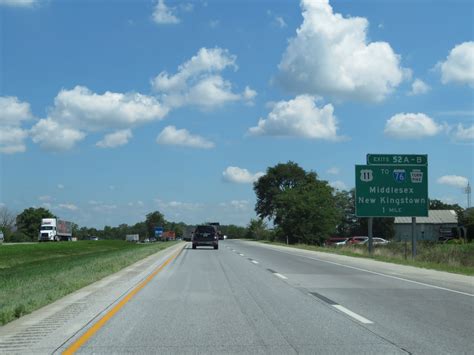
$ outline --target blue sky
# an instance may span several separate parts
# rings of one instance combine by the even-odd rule
[[[265,1],[118,1],[0,0],[0,204],[17,213],[30,206],[43,207],[82,226],[99,226],[141,222],[149,211],[160,210],[168,220],[195,223],[210,220],[245,225],[255,216],[252,183],[270,166],[291,160],[342,190],[354,187],[354,164],[364,164],[367,153],[429,154],[429,196],[466,207],[465,185],[473,181],[474,105],[474,18],[472,1]]]

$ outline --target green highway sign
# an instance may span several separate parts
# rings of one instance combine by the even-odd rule
[[[428,209],[429,205],[428,196],[428,177],[426,165],[356,165],[356,189],[355,198],[356,216],[361,217],[392,217],[403,216],[407,217],[428,216]]]
[[[370,165],[414,165],[427,166],[428,162],[428,155],[400,154],[367,154],[367,164]]]

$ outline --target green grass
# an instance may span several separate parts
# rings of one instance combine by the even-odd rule
[[[4,245],[0,245],[0,324],[4,324],[16,318],[29,313],[74,291],[92,283],[133,263],[172,245],[177,242],[163,242],[148,244],[136,244],[123,241],[80,241],[74,242]]]
[[[407,243],[407,258],[405,259],[405,243],[391,243],[385,246],[375,246],[373,256],[369,256],[368,251],[366,246],[362,246],[324,247],[302,244],[288,245],[278,242],[260,241],[260,242],[269,244],[285,246],[296,248],[356,257],[370,258],[375,260],[436,270],[472,276],[474,275],[474,243],[464,244],[446,244],[418,243],[417,248],[417,255],[414,261],[411,257],[411,245]]]

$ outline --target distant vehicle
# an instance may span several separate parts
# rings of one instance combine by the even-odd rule
[[[99,239],[99,237],[95,236],[91,236],[89,239],[89,240],[94,241],[98,241]]]
[[[347,242],[349,238],[339,237],[330,237],[325,243],[324,245],[327,246],[341,246],[346,245]]]
[[[176,235],[174,231],[166,231],[162,233],[161,238],[162,241],[167,241],[174,240],[176,239]]]
[[[224,236],[220,229],[220,223],[218,222],[212,222],[207,224],[214,226],[216,230],[218,237],[219,240],[223,240],[224,238]]]
[[[158,240],[154,237],[152,237],[148,239],[150,240],[148,241],[152,242],[156,242]]]
[[[360,244],[368,240],[368,237],[366,236],[355,236],[350,238],[349,238],[347,242],[348,245],[359,244]]]
[[[377,237],[373,237],[372,240],[373,245],[385,245],[390,243],[389,241],[382,238]],[[365,241],[360,243],[360,244],[364,244],[368,245],[368,237]]]
[[[4,241],[4,236],[3,232],[0,231],[0,243],[3,243]]]
[[[72,222],[67,221],[54,218],[43,218],[41,221],[41,225],[38,238],[38,242],[47,241],[58,241],[65,240],[69,241],[72,240]]]
[[[128,234],[130,235],[126,235],[126,241],[129,242],[137,242],[135,243],[139,242],[139,234]]]
[[[218,240],[219,240],[217,232],[214,226],[210,225],[200,225],[196,227],[196,228],[192,236],[192,248],[195,249],[199,246],[213,246],[214,249],[218,250]]]
[[[147,238],[143,240],[143,243],[150,243],[150,239],[148,238]]]
[[[439,237],[438,242],[441,243],[446,243],[450,244],[458,242],[458,238],[453,237],[449,236],[441,236],[443,237]]]

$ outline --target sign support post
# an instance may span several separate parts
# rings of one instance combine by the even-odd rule
[[[373,252],[373,217],[369,217],[368,220],[368,245],[369,255],[372,256]]]
[[[416,237],[415,233],[416,227],[416,217],[412,217],[412,224],[411,228],[412,236],[412,258],[415,259],[416,255]]]

